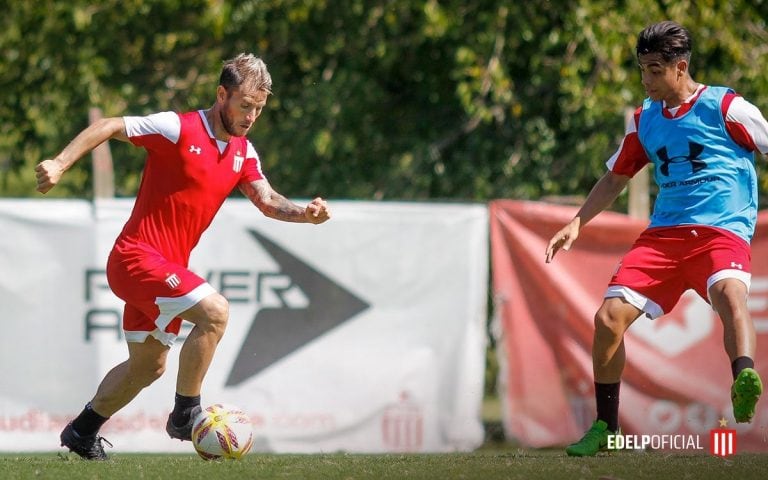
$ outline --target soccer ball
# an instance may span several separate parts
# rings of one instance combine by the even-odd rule
[[[249,452],[253,444],[253,431],[251,421],[242,409],[231,405],[218,403],[209,406],[201,411],[194,419],[192,431],[192,442],[196,451],[203,459],[210,460],[223,458],[228,459],[239,459]]]

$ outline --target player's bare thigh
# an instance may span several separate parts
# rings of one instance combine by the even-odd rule
[[[142,342],[127,342],[130,360],[129,365],[130,372],[136,375],[154,375],[158,377],[164,372],[167,358],[170,347],[164,344],[150,335]]]
[[[746,311],[747,307],[748,286],[742,279],[734,277],[727,277],[717,281],[709,287],[708,292],[712,306],[717,312],[722,314],[728,311],[730,315]]]

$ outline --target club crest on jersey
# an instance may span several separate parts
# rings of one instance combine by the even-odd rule
[[[234,156],[233,165],[233,170],[236,172],[240,172],[241,169],[244,161],[244,156],[242,156],[241,152],[239,151],[238,150]]]
[[[169,288],[174,289],[180,286],[181,284],[181,279],[174,273],[170,274],[165,280],[166,285],[167,284]]]

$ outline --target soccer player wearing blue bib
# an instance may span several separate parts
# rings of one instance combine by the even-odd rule
[[[545,254],[548,264],[560,249],[568,251],[583,226],[612,203],[636,173],[651,162],[659,190],[649,225],[623,258],[606,291],[602,304],[596,314],[592,354],[598,419],[580,440],[565,449],[569,456],[590,456],[607,447],[607,436],[618,431],[619,388],[625,361],[623,334],[641,314],[654,319],[672,310],[685,290],[692,289],[711,304],[723,322],[725,350],[731,362],[734,381],[731,390],[734,419],[741,423],[751,421],[763,386],[754,365],[756,334],[746,303],[751,278],[750,245],[757,217],[757,178],[754,165],[754,152],[768,153],[768,123],[758,109],[729,88],[702,85],[694,81],[689,72],[692,38],[687,30],[675,22],[667,21],[649,26],[638,35],[636,50],[642,81],[648,97],[637,110],[618,151],[607,161],[608,170],[597,182],[574,218],[551,238]]]

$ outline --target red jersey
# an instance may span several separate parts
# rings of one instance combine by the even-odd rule
[[[191,252],[229,194],[239,185],[263,179],[258,155],[246,137],[231,137],[228,143],[217,141],[202,111],[184,113],[164,112],[142,117],[124,117],[127,135],[133,144],[143,147],[149,152],[133,211],[115,243],[146,244],[170,261],[186,266]]]

